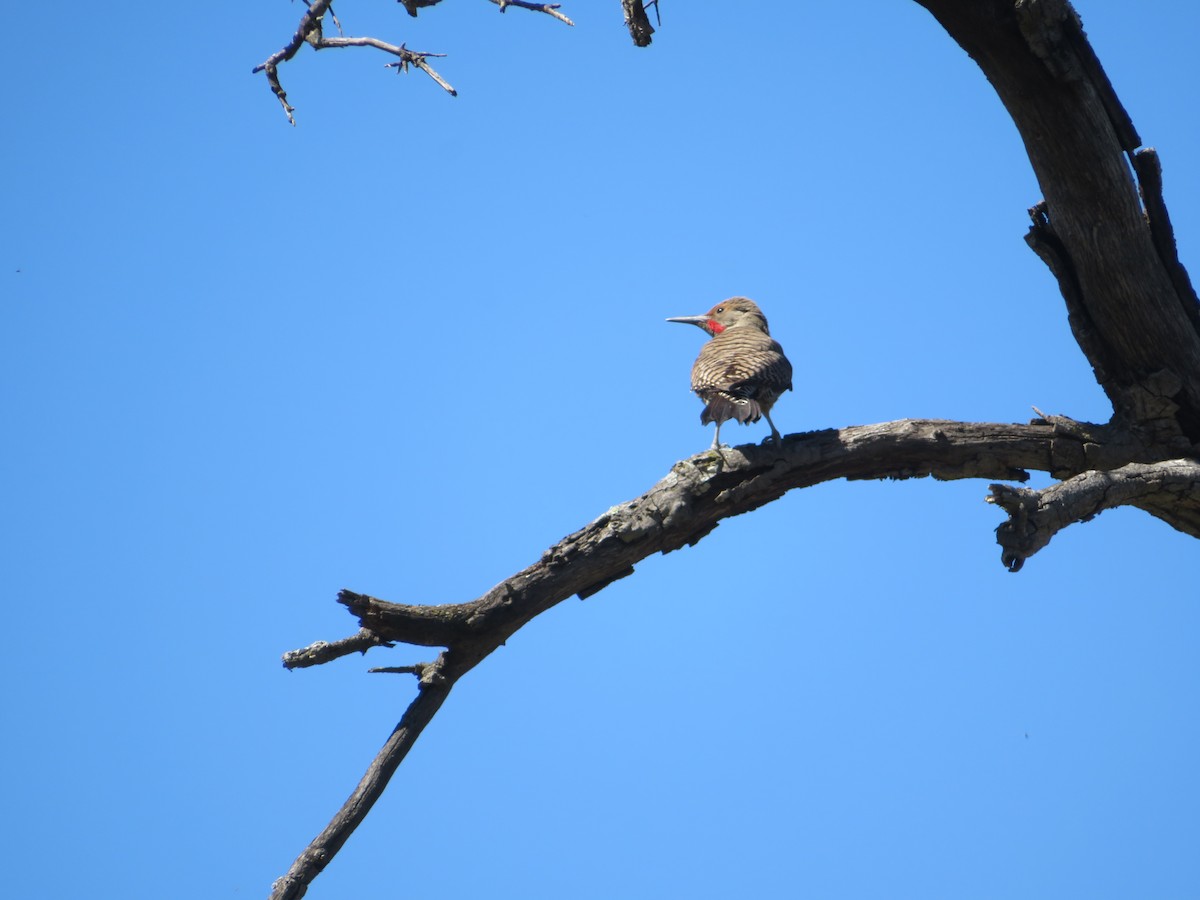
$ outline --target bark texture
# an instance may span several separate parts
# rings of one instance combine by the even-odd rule
[[[1197,298],[1175,253],[1175,243],[1162,195],[1159,163],[1152,149],[1136,153],[1142,142],[1096,57],[1073,7],[1064,0],[918,0],[981,67],[1017,126],[1045,199],[1036,207],[1029,241],[1059,279],[1074,334],[1119,417],[1128,427],[1158,431],[1157,440],[1176,438],[1182,452],[1200,440],[1200,333],[1197,329]]]

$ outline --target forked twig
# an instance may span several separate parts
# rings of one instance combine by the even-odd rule
[[[498,6],[501,13],[505,12],[508,6],[513,6],[550,15],[572,27],[575,23],[559,11],[561,4],[553,3],[542,3],[526,2],[526,0],[489,0]]]
[[[265,72],[271,89],[281,104],[291,124],[296,124],[293,114],[295,108],[290,105],[278,75],[278,66],[294,57],[304,43],[310,44],[315,50],[357,46],[371,46],[400,58],[400,62],[387,65],[405,72],[410,65],[422,70],[450,95],[457,96],[457,91],[448,83],[426,62],[427,58],[445,56],[441,54],[411,51],[404,44],[394,45],[371,37],[355,38],[340,37],[327,38],[323,35],[322,22],[326,13],[330,13],[340,33],[341,26],[330,10],[332,0],[311,0],[293,36],[284,47],[253,68],[252,73]]]

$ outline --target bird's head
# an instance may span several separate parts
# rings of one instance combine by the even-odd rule
[[[757,305],[746,297],[734,297],[719,303],[703,315],[669,318],[665,321],[696,325],[714,337],[729,328],[747,326],[756,328],[764,333],[769,334],[767,320]]]

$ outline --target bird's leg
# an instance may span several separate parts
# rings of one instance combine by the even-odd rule
[[[716,429],[713,443],[711,449],[719,451],[720,447],[719,436],[721,425],[722,423],[718,421],[716,424]]]
[[[780,433],[775,426],[768,413],[764,411],[764,414],[771,428],[773,438],[778,448],[782,450],[783,447]]]

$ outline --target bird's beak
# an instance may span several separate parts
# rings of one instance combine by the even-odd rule
[[[695,325],[702,328],[707,328],[708,317],[704,314],[699,316],[691,316],[667,318],[666,321],[671,322]]]

